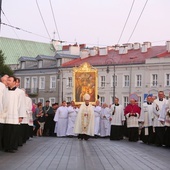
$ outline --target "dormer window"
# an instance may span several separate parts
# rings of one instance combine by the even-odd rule
[[[43,66],[43,62],[44,61],[40,60],[38,62],[38,68],[42,68]]]
[[[21,69],[25,69],[25,61],[23,61],[19,64],[21,64]]]

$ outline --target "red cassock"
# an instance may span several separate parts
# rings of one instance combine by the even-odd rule
[[[135,104],[136,105],[129,104],[125,107],[124,114],[125,115],[129,113],[135,113],[133,114],[138,113],[140,116],[141,108],[139,106]]]

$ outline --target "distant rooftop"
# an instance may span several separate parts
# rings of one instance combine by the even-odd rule
[[[121,54],[120,55],[119,50],[111,49],[112,50],[107,50],[106,55],[100,55],[99,52],[95,53],[97,54],[92,56],[90,55],[85,58],[78,58],[74,60],[67,62],[62,65],[64,67],[71,67],[80,66],[82,63],[87,62],[92,65],[94,66],[105,65],[119,65],[130,64],[134,63],[139,64],[145,63],[145,60],[150,58],[157,57],[155,58],[165,57],[169,57],[170,59],[170,53],[168,52],[167,51],[166,46],[151,46],[149,49],[148,47],[146,52],[141,52],[141,48],[140,48],[136,50],[135,49],[127,50],[129,51],[125,54]]]
[[[5,63],[6,64],[16,64],[18,63],[18,59],[23,56],[36,57],[39,55],[52,56],[56,55],[52,44],[31,41],[25,40],[13,39],[4,37],[0,37],[0,49],[4,54],[5,58],[6,56]]]

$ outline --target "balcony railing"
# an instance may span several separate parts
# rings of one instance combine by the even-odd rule
[[[38,93],[39,89],[37,88],[27,88],[25,89],[27,94],[30,96],[38,96]]]

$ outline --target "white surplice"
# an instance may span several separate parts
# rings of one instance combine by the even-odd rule
[[[99,135],[100,125],[100,118],[101,110],[101,106],[94,106],[95,122],[94,131],[95,136],[96,135]]]
[[[75,136],[76,134],[74,132],[75,121],[77,116],[78,110],[77,108],[72,108],[74,107],[70,106],[68,108],[68,125],[66,135],[69,136]]]
[[[55,123],[56,121],[54,133],[57,133],[57,136],[60,137],[66,136],[66,134],[68,123],[68,108],[65,106],[60,106],[56,111],[54,118]]]

